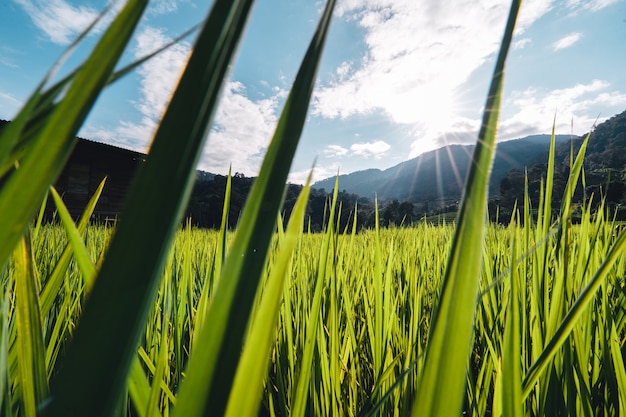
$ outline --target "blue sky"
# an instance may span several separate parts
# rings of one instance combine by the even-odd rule
[[[475,142],[490,77],[508,11],[507,0],[339,0],[306,124],[289,179],[300,183],[316,160],[316,179],[368,168],[386,168],[448,143]],[[506,140],[550,131],[556,114],[557,133],[584,134],[595,123],[626,110],[626,0],[525,0],[507,65],[499,139]],[[233,172],[256,175],[289,89],[324,4],[316,0],[257,0],[198,168],[224,174],[232,163]],[[0,5],[0,119],[11,119],[66,46],[107,4],[102,0],[3,0]],[[81,137],[147,152],[153,131],[193,45],[193,36],[166,51],[104,92],[80,132]],[[205,18],[211,3],[197,0],[158,0],[151,3],[122,61],[126,62],[146,54]],[[61,76],[81,60],[97,40],[97,33],[78,49],[61,70]]]

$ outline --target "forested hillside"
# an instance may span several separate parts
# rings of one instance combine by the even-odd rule
[[[584,160],[584,188],[581,182],[576,190],[575,201],[579,202],[592,196],[595,202],[599,202],[601,197],[605,197],[610,210],[617,210],[620,218],[625,216],[620,207],[626,204],[626,111],[596,126],[591,133]],[[525,171],[521,169],[510,170],[500,183],[500,192],[496,202],[499,206],[510,209],[516,201],[522,201],[524,193],[524,177],[528,175],[528,186],[530,199],[536,208],[539,197],[541,180],[546,178],[548,154],[547,151],[542,157],[542,162],[532,165]],[[559,144],[555,151],[555,167],[553,197],[553,206],[559,207],[569,174],[571,161],[577,154],[583,141],[584,137],[577,137],[568,142]]]

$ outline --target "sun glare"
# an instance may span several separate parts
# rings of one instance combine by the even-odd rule
[[[410,157],[414,157],[421,154],[441,147],[447,144],[440,141],[446,137],[446,133],[452,132],[455,121],[460,118],[458,111],[458,99],[452,89],[448,88],[439,88],[436,86],[426,88],[422,89],[419,100],[412,99],[412,106],[407,104],[406,108],[413,112],[413,117],[419,117],[423,122],[417,123],[415,131],[416,139],[412,145]]]

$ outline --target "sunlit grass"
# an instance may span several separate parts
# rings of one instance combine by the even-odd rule
[[[411,412],[429,338],[429,328],[450,251],[454,225],[440,226],[422,223],[413,227],[372,230],[343,234],[333,229],[324,234],[296,233],[294,257],[287,263],[280,258],[281,232],[274,240],[262,282],[269,286],[270,276],[280,265],[287,266],[278,313],[278,326],[272,332],[269,365],[262,374],[261,410],[289,416],[296,412],[297,385],[305,383],[304,415],[364,415],[378,408],[383,414],[407,415]],[[548,315],[540,312],[532,299],[536,291],[533,269],[544,252],[534,247],[548,248],[550,268],[548,282],[563,279],[559,268],[566,253],[560,249],[554,232],[545,237],[534,227],[516,224],[505,227],[493,225],[487,226],[476,318],[472,327],[473,339],[466,376],[469,382],[462,393],[465,412],[481,417],[495,410],[518,409],[525,415],[552,415],[564,412],[614,415],[620,402],[618,385],[623,371],[615,353],[625,329],[624,306],[626,299],[623,283],[626,267],[621,251],[611,250],[613,227],[611,221],[587,211],[583,223],[571,227],[567,248],[578,261],[569,268],[571,283],[564,287],[564,310],[577,315],[570,339],[562,339],[554,352],[547,341],[540,344],[536,356],[537,333],[548,335],[550,326]],[[162,413],[172,409],[198,330],[198,308],[219,248],[220,232],[185,227],[177,233],[128,381],[128,396],[125,408],[141,415],[155,415],[141,409]],[[61,288],[50,312],[44,316],[42,332],[48,352],[69,337],[68,332],[57,332],[80,313],[80,301],[72,287],[82,288],[81,271],[73,261],[67,268],[68,284]],[[44,225],[33,244],[37,271],[51,271],[61,255],[57,249],[69,242],[62,227]],[[85,235],[89,256],[97,260],[110,240],[110,228],[90,227]],[[10,387],[20,386],[18,369],[9,367],[5,375]],[[589,299],[584,285],[600,285],[603,289],[600,296]],[[19,397],[13,388],[6,392],[10,407],[19,407]],[[517,382],[509,377],[511,360],[520,364]],[[5,271],[1,279],[6,289],[18,277]],[[517,331],[507,330],[512,312],[518,311]],[[9,307],[9,335],[20,323],[10,319],[18,311]],[[553,292],[545,295],[550,306],[558,299]],[[575,392],[563,390],[576,377]],[[587,311],[575,307],[588,298]],[[524,395],[517,405],[506,400]],[[309,370],[305,382],[299,382],[304,369]],[[599,279],[591,277],[597,270],[606,275]],[[46,372],[50,372],[55,363],[46,362]],[[8,345],[9,361],[16,348]],[[314,347],[307,362],[307,346]],[[209,304],[215,292],[208,290]],[[550,359],[542,365],[541,355]],[[309,319],[315,311],[316,323]]]
[[[611,213],[593,209],[590,199],[581,204],[581,224],[572,225],[573,190],[582,177],[585,145],[571,162],[569,182],[559,211],[552,207],[554,136],[538,208],[531,207],[527,192],[508,228],[486,223],[487,186],[494,154],[505,61],[521,2],[513,1],[487,98],[482,125],[473,154],[457,219],[423,222],[408,228],[380,228],[377,211],[374,230],[356,230],[358,212],[351,226],[339,230],[338,184],[327,206],[326,229],[320,234],[305,232],[306,186],[287,227],[279,214],[289,170],[302,131],[335,1],[327,2],[287,100],[261,169],[234,234],[226,230],[228,211],[224,210],[221,230],[209,231],[180,226],[194,177],[194,169],[207,136],[222,87],[253,2],[216,0],[201,30],[190,59],[115,227],[87,225],[103,183],[77,223],[66,212],[61,197],[50,187],[72,150],[77,132],[102,89],[125,72],[113,70],[146,6],[146,0],[129,0],[82,66],[52,87],[44,80],[11,124],[0,133],[0,214],[0,283],[3,293],[0,315],[0,414],[8,416],[150,416],[263,415],[279,416],[454,415],[617,415],[624,407],[626,376],[622,354],[626,322],[625,258],[626,234],[615,236]],[[56,205],[59,224],[42,225],[40,214],[48,192]]]

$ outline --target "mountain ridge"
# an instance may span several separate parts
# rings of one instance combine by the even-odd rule
[[[339,176],[339,189],[368,198],[377,198],[383,201],[397,200],[415,203],[456,201],[460,199],[470,159],[475,145],[452,144],[423,154],[417,157],[383,170],[370,168]],[[500,182],[511,169],[518,169],[538,163],[549,148],[550,135],[534,135],[498,143],[491,174],[489,190],[490,196],[498,195]],[[335,181],[335,176],[314,183],[313,187],[319,189],[333,189]],[[557,146],[579,137],[570,135],[555,135]]]

